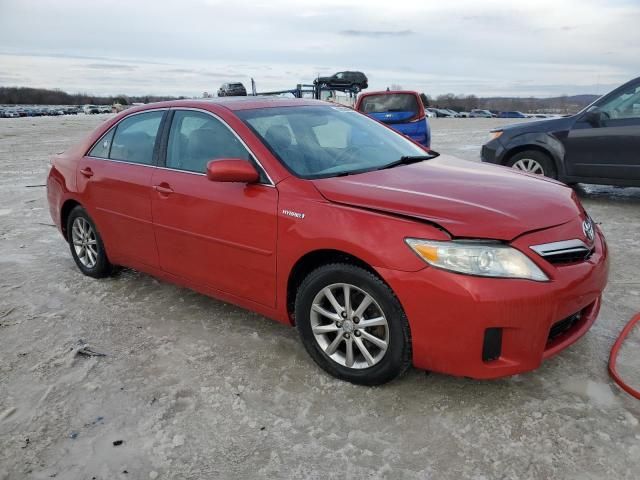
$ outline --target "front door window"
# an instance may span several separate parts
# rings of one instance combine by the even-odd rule
[[[250,154],[233,133],[221,122],[211,115],[202,112],[185,110],[175,112],[169,137],[166,162],[166,167],[178,170],[201,173],[205,173],[208,162],[215,159],[228,158],[250,159]]]
[[[619,119],[629,119],[631,118],[640,119],[640,85],[637,85],[630,88],[621,94],[609,100],[598,108],[599,110],[604,113],[607,118],[612,120]]]

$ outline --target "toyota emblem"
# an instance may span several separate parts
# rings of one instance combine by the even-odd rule
[[[591,242],[594,240],[594,228],[592,220],[588,217],[583,221],[582,226],[582,228],[585,235]]]

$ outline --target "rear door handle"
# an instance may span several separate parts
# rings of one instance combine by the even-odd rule
[[[80,173],[84,176],[88,178],[93,176],[93,172],[91,168],[87,167],[85,168],[80,170]]]
[[[174,192],[172,188],[167,184],[166,183],[162,183],[162,184],[153,186],[154,190],[162,194],[170,194]]]

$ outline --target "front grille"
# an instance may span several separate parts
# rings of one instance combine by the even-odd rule
[[[588,247],[585,243],[577,239],[569,240],[532,246],[530,248],[552,264],[560,264],[573,263],[587,260],[593,253],[593,248]]]
[[[581,249],[579,250],[569,251],[558,253],[552,254],[554,255],[545,256],[545,259],[551,263],[554,264],[572,263],[587,260],[592,254],[594,250],[586,249]]]
[[[548,337],[547,343],[551,342],[560,336],[571,330],[571,328],[577,324],[581,317],[581,311],[568,317],[553,324],[550,330]]]

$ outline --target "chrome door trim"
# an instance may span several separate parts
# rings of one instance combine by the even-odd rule
[[[90,155],[85,155],[84,158],[87,158],[95,160],[105,161],[125,164],[145,167],[154,168],[158,168],[156,165],[131,162],[122,160],[111,159],[107,158],[88,156]]]

